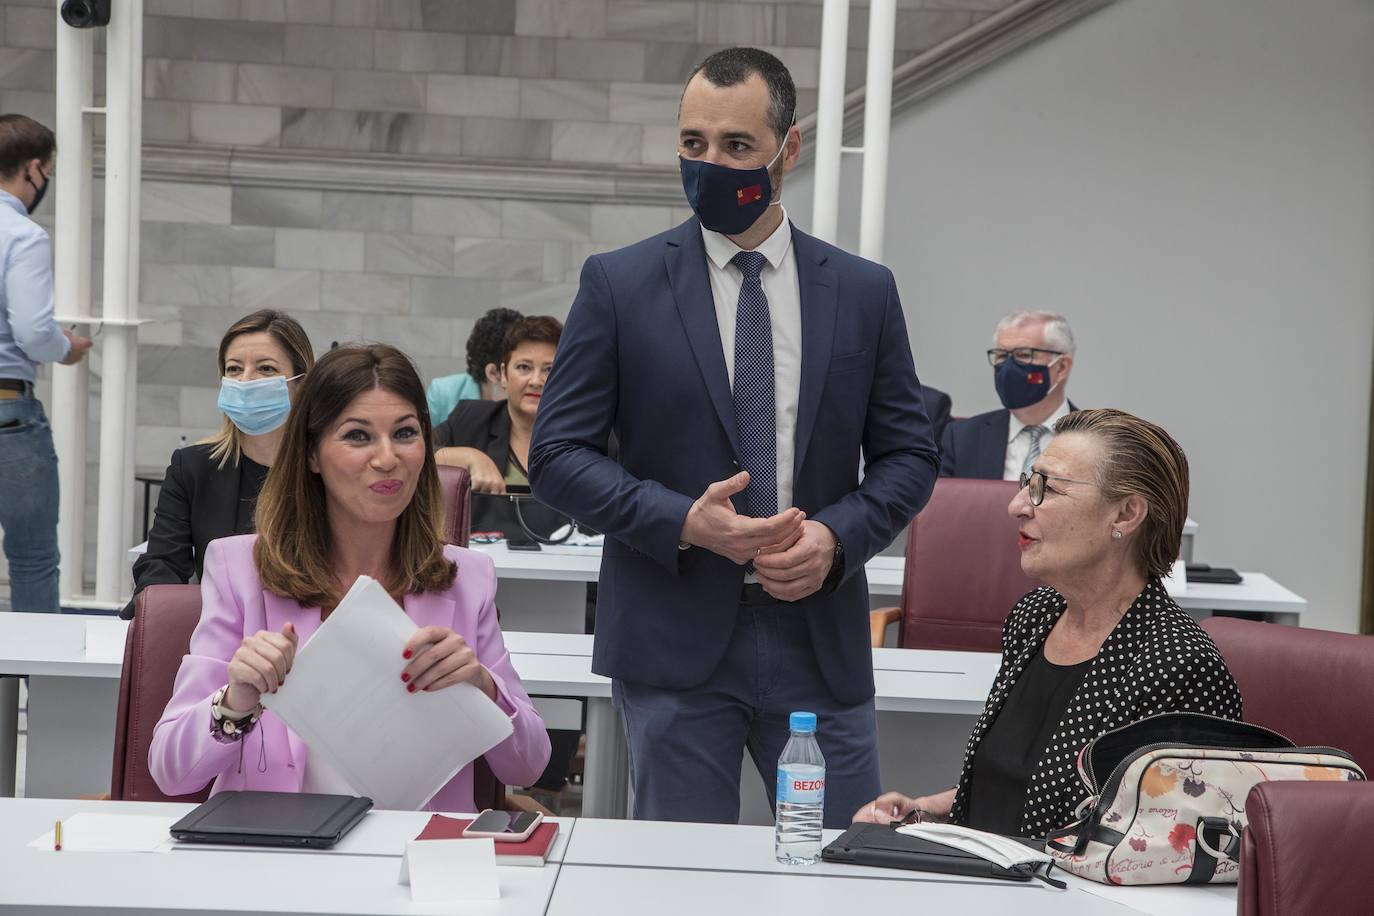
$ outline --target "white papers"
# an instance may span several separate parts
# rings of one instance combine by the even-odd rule
[[[433,692],[409,693],[400,678],[404,645],[417,627],[374,579],[360,576],[343,600],[296,656],[285,686],[261,701],[304,740],[313,754],[322,755],[359,794],[371,798],[379,809],[414,810],[423,807],[459,770],[509,736],[514,731],[508,717],[477,688],[464,683]]]
[[[91,813],[79,813],[62,821],[62,853],[73,852],[167,852],[171,828],[180,817]],[[54,829],[27,844],[33,848],[54,851]]]
[[[488,838],[409,841],[397,883],[411,886],[411,901],[419,903],[437,903],[466,900],[500,900],[500,891],[493,840]]]
[[[122,660],[124,652],[126,637],[129,625],[126,621],[118,619],[97,619],[86,621],[84,650],[87,658],[108,658],[114,660]]]

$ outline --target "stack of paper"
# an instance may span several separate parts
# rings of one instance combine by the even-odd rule
[[[365,576],[359,579],[306,645],[298,650],[286,685],[261,700],[308,744],[312,755],[321,755],[360,795],[368,797],[381,809],[415,810],[424,806],[457,772],[510,735],[514,729],[505,713],[474,685],[460,684],[430,693],[409,693],[400,678],[404,646],[417,627],[377,581]]]

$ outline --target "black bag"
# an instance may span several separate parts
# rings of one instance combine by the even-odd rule
[[[933,872],[971,877],[992,878],[1028,882],[1037,878],[1062,889],[1064,884],[1043,874],[1032,865],[1007,868],[971,853],[935,842],[897,832],[894,825],[864,823],[853,825],[821,851],[822,860],[830,862]],[[1038,850],[1038,844],[1029,847]]]

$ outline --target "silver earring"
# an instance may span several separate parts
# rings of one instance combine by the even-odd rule
[[[1121,531],[1113,529],[1112,534],[1113,539],[1121,539],[1123,536]]]

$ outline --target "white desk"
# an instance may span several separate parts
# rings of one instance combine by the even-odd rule
[[[121,658],[90,656],[85,652],[85,627],[92,619],[104,626],[121,626],[108,616],[0,614],[0,674],[29,674],[30,692],[26,793],[35,797],[66,797],[103,791],[108,785]],[[628,760],[620,721],[610,702],[610,680],[591,672],[591,635],[528,633],[511,631],[504,634],[513,663],[529,694],[579,698],[588,701],[587,754],[583,809],[589,816],[624,817],[627,810]],[[874,652],[877,709],[882,713],[931,713],[972,716],[980,712],[1001,658],[997,654],[881,649]],[[955,729],[954,741],[961,747],[967,730]]]
[[[562,908],[565,893],[582,894],[582,885],[601,888],[606,913],[631,913],[615,901],[643,901],[645,892],[681,904],[681,912],[749,912],[737,899],[757,903],[756,912],[782,912],[785,905],[799,913],[867,912],[860,902],[877,901],[885,911],[902,905],[898,901],[918,902],[922,911],[973,913],[1157,913],[1172,916],[1232,916],[1236,907],[1236,886],[1119,888],[1095,884],[1055,871],[1072,886],[1067,895],[1040,883],[1022,884],[911,871],[819,863],[802,869],[779,865],[773,857],[773,828],[581,819],[566,851],[551,914],[578,912]],[[841,831],[824,831],[824,842],[831,842]]]
[[[823,863],[794,869],[774,861],[771,827],[564,819],[549,863],[542,868],[498,866],[502,900],[440,909],[411,904],[408,889],[395,883],[404,841],[416,835],[429,814],[422,812],[372,812],[335,849],[322,851],[276,850],[176,845],[168,852],[112,853],[55,853],[26,845],[78,811],[179,816],[192,808],[188,805],[0,798],[0,913],[127,914],[331,913],[368,914],[459,912],[496,916],[679,913],[792,913],[802,916],[884,911],[914,905],[933,913],[1122,916],[1143,913],[1173,916],[1227,916],[1235,912],[1235,886],[1116,888],[1070,879],[1070,890],[1058,891],[1037,882],[1026,884]],[[224,875],[251,875],[225,894]],[[828,843],[839,831],[825,831]]]
[[[335,850],[285,851],[238,848],[178,846],[170,852],[106,853],[53,852],[29,848],[27,843],[51,830],[56,819],[66,819],[80,811],[140,814],[181,815],[195,807],[190,805],[0,798],[0,913],[77,912],[82,914],[175,913],[220,914],[259,913],[401,914],[441,912],[433,908],[410,903],[410,888],[396,884],[405,841],[418,834],[429,814],[418,812],[372,812]],[[545,913],[558,876],[558,862],[576,822],[564,819],[552,863],[543,867],[498,866],[502,897],[499,903],[470,904],[461,911],[496,916],[541,916]]]
[[[1266,574],[1257,572],[1242,572],[1243,582],[1237,585],[1190,584],[1185,594],[1176,596],[1179,605],[1190,612],[1205,613],[1219,611],[1271,615],[1279,622],[1296,625],[1307,604],[1306,600],[1276,582]],[[510,551],[504,543],[472,546],[493,558],[500,581],[524,581],[577,583],[596,582],[600,570],[601,550],[593,547],[547,547],[539,551]],[[865,566],[870,595],[899,597],[902,589],[905,557],[879,555],[871,559]]]

